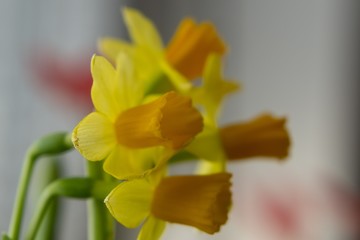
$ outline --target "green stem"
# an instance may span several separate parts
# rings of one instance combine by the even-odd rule
[[[20,179],[15,200],[15,203],[9,229],[9,237],[13,240],[18,240],[19,238],[22,222],[25,201],[34,165],[36,161],[40,156],[48,154],[56,154],[61,153],[68,150],[72,148],[71,138],[69,134],[65,132],[60,132],[44,136],[34,143],[29,149],[25,157],[25,161],[21,172]]]
[[[40,174],[40,179],[37,179],[36,184],[38,187],[38,193],[45,189],[48,185],[60,177],[61,167],[59,159],[55,158],[47,159],[46,158],[46,162],[42,162],[39,176]],[[56,235],[56,225],[58,218],[58,211],[59,203],[58,199],[54,199],[48,209],[45,217],[37,235],[40,240],[54,239]]]
[[[114,222],[107,209],[102,199],[93,198],[88,200],[88,240],[110,240],[114,238]],[[88,176],[94,180],[104,180],[104,173],[102,167],[102,162],[93,162],[87,161],[87,168]]]
[[[36,235],[37,235],[37,239],[42,240],[54,239],[56,235],[56,225],[58,217],[59,209],[59,200],[58,198],[54,198],[50,205],[49,205],[41,225]]]
[[[28,152],[25,158],[25,162],[23,168],[21,172],[21,177],[17,191],[12,217],[11,221],[10,226],[9,234],[12,240],[18,240],[20,232],[22,221],[22,215],[23,217],[25,199],[27,194],[28,188],[30,181],[31,175],[34,165],[36,158],[31,152]]]
[[[92,197],[92,193],[94,184],[93,180],[89,178],[72,178],[68,179],[60,179],[53,182],[45,188],[41,195],[34,215],[30,222],[29,228],[25,240],[34,240],[37,234],[39,228],[48,210],[57,198],[59,196],[69,197],[76,198],[84,199]]]

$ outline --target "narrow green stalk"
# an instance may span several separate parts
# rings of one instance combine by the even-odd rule
[[[29,229],[28,233],[26,236],[26,240],[31,240],[35,239],[37,232],[38,229],[45,215],[46,211],[51,204],[54,199],[55,199],[56,195],[52,187],[54,185],[50,185],[49,188],[45,189],[45,190],[41,196],[38,203],[37,208],[35,211],[35,214],[32,220],[31,220]]]
[[[23,167],[21,172],[20,179],[15,200],[12,217],[10,224],[9,231],[9,236],[11,240],[18,240],[20,235],[25,202],[35,162],[40,157],[47,154],[56,154],[61,153],[70,149],[73,147],[69,134],[64,132],[60,132],[44,136],[34,143],[29,149],[26,155]]]
[[[59,200],[58,198],[54,198],[48,207],[46,213],[38,231],[36,235],[38,240],[45,240],[54,239],[56,235],[56,224],[58,219],[59,207]]]
[[[102,198],[101,200],[94,198],[88,200],[88,240],[110,240],[114,238],[114,221],[107,210]],[[102,162],[93,162],[87,161],[87,171],[89,177],[95,180],[101,180],[105,179],[104,174],[102,167]]]
[[[52,182],[59,178],[61,173],[61,167],[59,159],[55,158],[45,159],[47,161],[41,162],[40,169],[36,171],[39,172],[39,178],[36,182],[36,186],[38,187],[37,194],[38,195]],[[37,235],[37,239],[42,240],[54,239],[56,235],[56,225],[58,218],[58,211],[59,203],[58,199],[54,199],[50,205],[48,209],[45,217],[43,220],[40,228]]]
[[[24,205],[30,181],[31,175],[36,158],[31,152],[28,152],[25,158],[25,162],[23,168],[21,172],[21,176],[18,188],[17,187],[17,192],[11,221],[10,225],[9,234],[12,240],[18,240],[20,233],[21,226],[22,222],[22,218],[24,210]]]
[[[93,180],[89,178],[71,178],[67,179],[59,179],[53,182],[45,188],[41,195],[34,215],[30,222],[29,228],[26,235],[26,240],[34,240],[38,232],[40,226],[48,210],[57,198],[58,196],[69,197],[73,198],[86,199],[92,197],[92,193],[94,184]]]

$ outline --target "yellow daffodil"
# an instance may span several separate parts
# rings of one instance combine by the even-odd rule
[[[268,114],[263,114],[252,120],[244,123],[240,123],[227,126],[220,129],[220,138],[226,154],[229,160],[234,160],[255,157],[269,157],[281,159],[284,159],[288,154],[290,143],[290,139],[289,134],[285,126],[286,122],[286,118],[276,118]]]
[[[211,53],[222,55],[226,52],[226,47],[223,41],[217,33],[213,24],[209,22],[205,22],[197,24],[190,18],[183,19],[170,42],[166,49],[166,59],[173,67],[187,78],[191,80],[201,76],[203,72],[206,60]]]
[[[132,43],[128,43],[120,39],[110,38],[104,38],[99,41],[99,48],[102,53],[112,61],[116,60],[118,53],[125,52],[132,54],[141,67],[142,73],[141,79],[150,87],[160,78],[165,74],[178,91],[185,92],[189,90],[191,86],[187,79],[191,80],[201,76],[207,58],[210,53],[224,54],[226,48],[224,43],[218,35],[214,26],[208,22],[197,24],[191,19],[187,18],[182,21],[168,46],[164,48],[160,37],[153,23],[138,11],[130,8],[125,8],[123,12],[124,20],[132,39]]]
[[[254,157],[265,157],[270,158],[283,159],[287,157],[289,152],[290,140],[289,134],[285,126],[286,118],[277,118],[267,114],[263,114],[254,119],[249,121],[226,126],[219,129],[205,126],[204,130],[198,135],[190,145],[186,147],[186,150],[202,160],[197,171],[200,174],[206,174],[226,171],[226,162],[229,160],[237,160],[248,159]]]
[[[135,228],[145,221],[139,234],[138,240],[155,240],[159,239],[165,227],[165,222],[178,223],[195,227],[207,233],[212,234],[218,232],[221,226],[226,223],[229,209],[231,203],[230,180],[231,175],[228,173],[220,173],[203,176],[177,176],[161,178],[159,182],[152,182],[145,178],[126,181],[120,184],[109,194],[105,200],[106,205],[115,219],[128,228]]]
[[[143,95],[141,91],[141,84],[137,84],[136,74],[132,70],[131,60],[119,54],[116,70],[104,57],[94,56],[91,65],[91,70],[93,78],[93,84],[91,92],[92,100],[96,111],[89,114],[76,126],[73,132],[73,143],[80,153],[87,159],[91,161],[97,161],[105,159],[104,170],[118,179],[126,179],[134,176],[143,175],[146,171],[155,167],[160,160],[165,161],[165,156],[154,161],[153,157],[144,158],[150,147],[167,149],[171,152],[180,149],[202,130],[202,118],[199,112],[193,107],[189,98],[181,96],[174,92],[169,92],[151,102],[140,105]],[[139,161],[146,158],[148,161]]]

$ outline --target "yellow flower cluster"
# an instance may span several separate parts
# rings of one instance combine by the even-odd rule
[[[103,168],[105,172],[122,181],[105,199],[105,203],[113,217],[126,227],[133,228],[143,223],[138,240],[159,239],[165,227],[165,222],[179,223],[193,226],[209,234],[217,232],[226,221],[231,202],[230,180],[231,174],[226,172],[226,161],[261,156],[283,159],[287,155],[290,142],[283,118],[276,118],[268,114],[260,116],[249,122],[236,124],[219,128],[216,120],[221,103],[226,95],[238,89],[238,85],[222,77],[222,57],[226,50],[226,45],[217,33],[215,27],[209,22],[197,24],[191,19],[183,19],[170,42],[165,48],[153,23],[137,10],[126,8],[123,12],[125,22],[128,28],[132,42],[127,42],[119,39],[107,38],[99,40],[99,48],[104,56],[93,56],[91,64],[91,70],[93,81],[91,95],[95,110],[83,119],[74,129],[72,139],[77,150],[89,161],[103,161]],[[185,155],[202,161],[197,174],[185,176],[168,176],[167,167],[171,159],[180,158]],[[195,86],[191,80],[202,78],[201,86]]]

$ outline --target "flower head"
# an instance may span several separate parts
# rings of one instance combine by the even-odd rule
[[[86,159],[93,161],[105,160],[104,170],[116,177],[122,179],[134,175],[142,175],[148,168],[158,164],[153,158],[146,158],[147,161],[140,163],[138,157],[149,148],[162,146],[174,151],[184,146],[198,133],[202,130],[202,118],[199,112],[192,107],[191,100],[174,92],[166,93],[155,100],[146,104],[141,104],[143,96],[136,82],[136,74],[132,72],[130,60],[125,58],[120,59],[116,69],[103,57],[94,56],[91,65],[93,79],[92,98],[96,111],[89,114],[76,126],[73,132],[73,141],[75,146]]]
[[[175,69],[184,75],[187,79],[194,79],[201,76],[203,72],[207,58],[211,53],[215,53],[221,55],[225,54],[226,48],[225,44],[216,31],[216,29],[212,23],[208,22],[197,24],[190,18],[185,18],[180,24],[169,44],[166,49],[166,59]]]
[[[145,178],[132,180],[121,183],[111,192],[105,200],[106,205],[114,217],[125,226],[131,228],[137,227],[146,219],[141,231],[139,239],[148,239],[151,235],[153,240],[159,239],[153,236],[160,236],[164,228],[164,221],[183,224],[192,226],[210,234],[218,232],[220,228],[227,220],[227,216],[231,201],[230,184],[230,179],[231,175],[227,173],[221,173],[205,176],[182,176],[166,177],[157,182],[149,181]]]
[[[151,20],[135,9],[126,8],[123,12],[125,23],[129,31],[133,43],[128,43],[119,39],[109,38],[104,38],[99,41],[99,48],[102,53],[110,59],[114,61],[120,52],[125,52],[133,54],[138,61],[142,63],[144,78],[148,78],[163,72],[176,87],[183,90],[190,86],[185,83],[183,78],[191,80],[201,76],[204,68],[207,57],[212,53],[223,55],[226,49],[224,42],[217,33],[215,28],[211,23],[207,22],[196,24],[192,19],[187,18],[182,21],[172,39],[165,49],[160,36]]]
[[[290,144],[290,139],[289,134],[285,126],[286,120],[285,118],[276,118],[268,114],[264,114],[248,122],[230,125],[220,129],[220,135],[221,141],[227,156],[231,160],[241,159],[255,157],[271,157],[281,159],[287,157]]]
[[[204,130],[186,147],[186,151],[205,161],[201,161],[197,172],[201,174],[206,174],[226,171],[226,162],[229,160],[239,160],[248,159],[254,157],[265,157],[283,159],[288,156],[290,144],[290,137],[285,125],[287,119],[274,117],[268,114],[264,114],[248,122],[238,123],[219,128],[205,125]]]

